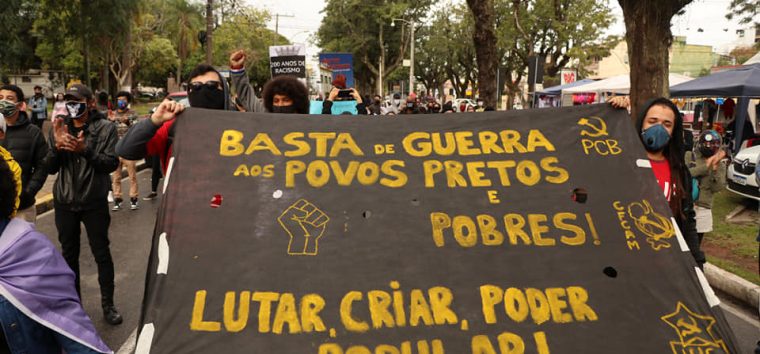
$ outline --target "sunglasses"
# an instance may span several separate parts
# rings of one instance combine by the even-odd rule
[[[221,84],[219,81],[215,81],[211,80],[213,81],[201,82],[194,82],[190,83],[190,90],[193,91],[197,91],[201,90],[204,86],[207,88],[212,90],[221,89]]]

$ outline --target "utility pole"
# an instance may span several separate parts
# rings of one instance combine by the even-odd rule
[[[410,38],[411,36],[410,43],[410,63],[409,86],[409,91],[410,95],[415,89],[414,80],[414,68],[415,64],[414,60],[415,44],[415,34],[414,36],[415,28],[415,22],[413,19],[409,22],[410,26]]]
[[[296,16],[288,15],[283,15],[278,13],[276,14],[275,15],[275,37],[273,40],[273,45],[277,45],[277,42],[279,38],[279,18],[282,17],[288,17],[292,18]]]
[[[400,21],[410,25],[410,57],[409,86],[409,93],[411,94],[414,90],[414,42],[415,20],[409,20],[394,18],[391,22],[391,26],[395,26],[395,22]]]
[[[213,49],[212,40],[212,35],[214,28],[213,4],[213,0],[207,0],[206,11],[206,64],[208,65],[212,65],[212,53]]]

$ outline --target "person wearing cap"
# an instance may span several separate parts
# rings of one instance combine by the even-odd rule
[[[25,220],[32,223],[36,221],[36,214],[35,197],[44,184],[47,178],[47,172],[46,157],[48,153],[48,146],[44,136],[40,129],[29,121],[26,111],[26,105],[24,101],[24,93],[20,88],[14,85],[0,86],[0,112],[4,117],[4,122],[7,126],[6,137],[0,142],[0,146],[8,150],[21,167],[22,173],[22,188],[18,214]]]
[[[34,95],[29,98],[28,105],[32,112],[31,123],[36,126],[41,130],[44,122],[47,118],[47,107],[48,103],[46,98],[42,92],[42,87],[38,85],[34,87]]]
[[[49,140],[50,150],[48,154],[48,173],[57,175],[53,191],[54,198],[55,220],[64,259],[75,274],[75,285],[77,293],[81,295],[79,269],[81,222],[85,226],[90,247],[97,264],[103,314],[107,323],[113,325],[122,324],[122,317],[118,312],[114,304],[114,266],[110,251],[108,232],[110,224],[107,196],[111,182],[110,173],[116,169],[118,162],[115,147],[118,139],[115,125],[96,109],[96,103],[89,88],[83,85],[74,84],[64,94],[66,113],[65,117],[55,117]]]

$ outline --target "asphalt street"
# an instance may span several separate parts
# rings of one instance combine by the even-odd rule
[[[145,276],[153,229],[159,200],[143,201],[142,197],[150,191],[150,169],[138,173],[140,192],[140,210],[132,211],[127,208],[117,212],[111,212],[111,225],[110,230],[111,250],[115,266],[116,290],[115,299],[116,305],[124,317],[124,323],[119,326],[110,326],[104,321],[101,308],[96,266],[87,242],[84,227],[82,227],[82,248],[80,257],[81,283],[84,308],[92,319],[98,331],[106,343],[115,351],[122,353],[130,353],[134,347],[134,332],[138,324],[143,296]],[[760,324],[757,310],[748,309],[727,300],[719,294],[722,301],[722,307],[740,345],[741,353],[753,353],[756,343],[760,338]],[[37,227],[51,239],[55,245],[59,245],[54,219],[53,210],[38,217]],[[128,182],[124,180],[124,191],[128,191]]]

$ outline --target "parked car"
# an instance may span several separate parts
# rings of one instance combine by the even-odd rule
[[[188,95],[187,91],[180,91],[178,92],[171,93],[166,96],[166,98],[167,98],[180,103],[187,107],[189,106],[189,102]],[[156,106],[151,109],[149,113],[149,116],[153,114],[158,106]]]
[[[466,105],[470,105],[477,108],[477,104],[474,100],[466,98],[458,98],[453,100],[453,107],[456,112],[460,112],[460,106],[463,102]]]
[[[745,197],[760,200],[760,183],[755,174],[755,170],[756,164],[760,155],[760,145],[743,149],[739,151],[732,161],[727,172],[727,186],[728,190]]]

